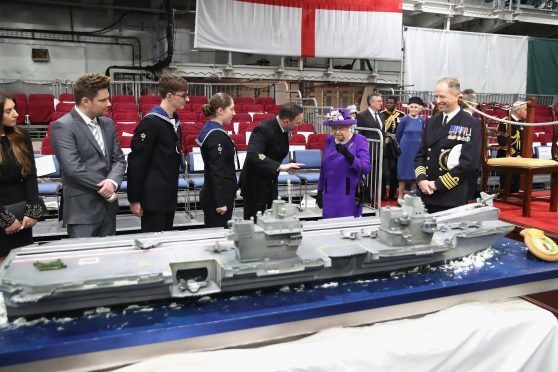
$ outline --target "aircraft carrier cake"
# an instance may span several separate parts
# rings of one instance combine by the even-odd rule
[[[427,214],[419,197],[406,195],[402,207],[383,207],[379,217],[343,218],[308,222],[303,225],[295,215],[295,206],[280,200],[274,201],[271,209],[257,216],[257,221],[236,219],[229,222],[230,229],[205,229],[149,234],[138,234],[100,238],[71,239],[19,248],[11,252],[0,269],[0,289],[3,293],[8,317],[36,316],[48,313],[157,300],[207,296],[213,294],[370,274],[450,260],[468,255],[492,246],[495,241],[513,229],[513,225],[498,220],[498,209],[493,206],[490,198],[435,214]]]

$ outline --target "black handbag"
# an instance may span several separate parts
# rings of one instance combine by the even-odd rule
[[[389,143],[389,149],[391,153],[392,157],[396,158],[397,157],[401,154],[401,151],[396,139],[394,138],[392,138]]]
[[[355,196],[355,204],[359,205],[372,203],[371,192],[370,187],[367,182],[366,176],[362,174],[361,169],[359,169],[359,173],[358,177],[357,188]]]
[[[25,213],[27,205],[26,201],[23,201],[19,202],[7,205],[4,206],[5,209],[13,214],[17,220],[22,221],[25,215]]]

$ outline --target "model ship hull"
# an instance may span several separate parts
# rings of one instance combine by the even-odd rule
[[[498,239],[513,229],[512,225],[497,220],[498,210],[490,206],[478,207],[471,206],[436,215],[437,222],[447,227],[444,231],[437,231],[429,243],[406,246],[389,246],[374,237],[380,228],[380,219],[372,217],[324,220],[305,224],[301,235],[302,239],[294,255],[275,259],[261,259],[239,260],[239,251],[234,242],[226,239],[227,229],[212,229],[154,234],[141,234],[104,238],[70,239],[56,243],[21,248],[11,252],[0,270],[0,289],[4,295],[7,313],[10,318],[21,316],[35,316],[47,313],[175,298],[198,297],[227,292],[359,276],[451,260],[488,248]],[[45,264],[60,262],[65,266],[38,270],[37,262]],[[278,244],[286,238],[282,235],[275,235],[272,244]]]

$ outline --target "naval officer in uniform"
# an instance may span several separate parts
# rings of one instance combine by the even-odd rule
[[[421,192],[422,199],[429,213],[433,213],[466,204],[467,200],[469,177],[476,177],[480,162],[482,137],[480,122],[460,108],[458,102],[461,95],[459,81],[454,78],[444,78],[438,81],[435,90],[436,103],[440,113],[431,118],[424,130],[423,137],[419,150],[415,159],[415,176]]]

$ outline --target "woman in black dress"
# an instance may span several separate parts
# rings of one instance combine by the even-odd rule
[[[14,99],[0,91],[0,106],[3,110],[2,119],[0,125],[0,261],[8,254],[12,249],[33,243],[32,228],[41,216],[42,210],[39,199],[36,172],[31,141],[27,133],[16,126],[17,114]]]
[[[234,114],[234,102],[228,94],[222,93],[216,93],[210,100],[208,104],[203,105],[202,111],[209,119],[204,125],[196,140],[201,149],[202,156],[204,163],[204,185],[200,193],[200,199],[204,213],[204,223],[206,227],[227,227],[227,223],[232,217],[234,202],[238,185],[236,174],[235,160],[237,160],[235,144],[222,126],[230,123]]]

